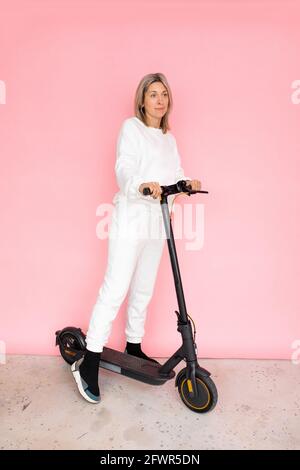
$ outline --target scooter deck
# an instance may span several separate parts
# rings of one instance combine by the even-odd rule
[[[108,348],[104,347],[101,354],[100,367],[143,382],[152,385],[162,385],[167,381],[175,377],[175,373],[172,369],[169,374],[160,375],[159,371],[162,365],[140,358]]]

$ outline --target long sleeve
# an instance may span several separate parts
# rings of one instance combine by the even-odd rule
[[[129,199],[143,198],[144,197],[140,192],[138,188],[144,182],[144,178],[138,174],[138,161],[139,161],[137,136],[134,135],[134,131],[126,121],[120,129],[117,144],[117,151],[115,167],[115,171],[118,185],[125,196]]]
[[[177,166],[175,176],[175,183],[176,183],[180,180],[192,180],[192,178],[184,175],[184,171],[182,167],[181,166],[181,159],[180,155],[178,151],[176,140],[175,139],[175,144],[177,156]]]

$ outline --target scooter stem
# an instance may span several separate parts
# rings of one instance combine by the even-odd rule
[[[175,286],[177,298],[178,306],[182,322],[186,323],[188,320],[186,307],[179,266],[173,232],[171,217],[170,217],[168,204],[166,195],[161,201],[161,206],[164,223],[168,246],[170,259],[172,268]]]

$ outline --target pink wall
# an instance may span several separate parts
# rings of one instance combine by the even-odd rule
[[[186,250],[186,240],[176,240],[188,310],[197,324],[199,357],[273,358],[291,358],[291,343],[300,336],[299,258],[300,168],[300,94],[295,87],[299,86],[300,3],[296,1],[170,1],[1,0],[0,31],[0,78],[6,86],[6,100],[0,106],[1,204],[1,240],[0,249],[1,277],[0,340],[5,341],[8,353],[59,354],[54,345],[54,330],[72,324],[86,329],[106,267],[107,241],[97,238],[98,205],[111,202],[117,188],[114,172],[116,136],[123,120],[131,115],[134,93],[140,78],[150,72],[163,72],[169,80],[174,96],[174,109],[170,119],[186,174],[199,179],[210,195],[192,199],[204,203],[204,245],[199,251]],[[144,350],[155,356],[167,356],[180,345],[174,312],[177,307],[166,246],[148,313]],[[123,349],[126,301],[114,323],[109,346]]]

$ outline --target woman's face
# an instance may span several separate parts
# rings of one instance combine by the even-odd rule
[[[164,115],[167,112],[169,99],[167,90],[164,85],[160,82],[153,82],[149,87],[145,94],[144,103],[146,117],[148,114],[152,118],[160,120]]]

